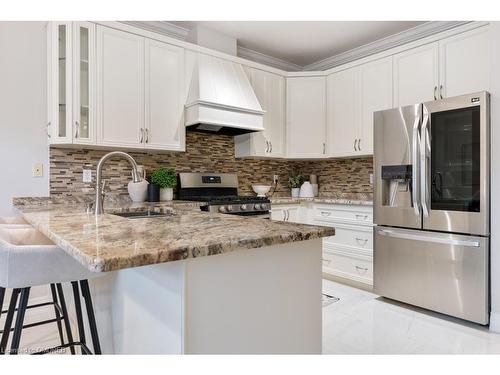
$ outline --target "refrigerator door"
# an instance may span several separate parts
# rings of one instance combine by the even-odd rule
[[[489,95],[486,91],[472,94],[425,103],[423,107],[423,121],[421,131],[421,203],[423,210],[423,229],[480,235],[489,235],[489,183],[489,141]]]
[[[374,112],[374,222],[379,225],[391,225],[412,228],[421,228],[421,213],[419,192],[420,132],[422,105],[418,104],[383,111]]]
[[[382,227],[376,227],[374,232],[375,242],[374,267],[374,290],[379,295],[453,316],[486,325],[489,320],[489,289],[488,280],[489,242],[488,238]]]

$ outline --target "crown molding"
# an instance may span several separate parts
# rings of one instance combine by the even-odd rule
[[[467,24],[473,21],[431,21],[401,32],[375,41],[339,54],[332,56],[302,67],[303,71],[320,71],[332,68],[390,49],[427,37]]]
[[[173,24],[166,21],[123,21],[119,23],[122,23],[131,26],[137,27],[141,29],[160,34],[177,39],[184,41],[186,41],[188,35],[190,30]]]
[[[244,47],[238,46],[237,51],[238,57],[246,59],[266,65],[272,66],[276,68],[288,71],[301,71],[303,68],[303,66],[296,64],[292,63],[288,61],[271,56]]]

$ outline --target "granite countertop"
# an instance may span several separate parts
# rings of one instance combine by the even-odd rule
[[[117,204],[105,207],[105,213],[96,217],[92,214],[85,213],[84,205],[76,203],[62,203],[44,199],[14,199],[14,204],[26,220],[91,271],[102,272],[198,257],[215,255],[242,249],[248,249],[331,236],[335,234],[335,228],[280,222],[257,218],[202,212],[199,209],[200,202],[185,202],[179,201],[156,203]],[[144,208],[171,214],[163,217],[129,219],[114,215],[113,213],[144,210]]]
[[[373,206],[373,201],[368,199],[360,199],[342,198],[326,197],[304,198],[280,197],[271,198],[271,204],[298,204],[302,202],[324,203],[331,204],[357,205],[368,206]]]

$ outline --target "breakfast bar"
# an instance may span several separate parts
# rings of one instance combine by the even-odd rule
[[[259,354],[288,353],[321,354],[321,238],[334,235],[334,228],[277,222],[265,219],[201,212],[198,204],[191,202],[175,202],[167,204],[136,204],[105,207],[105,213],[98,216],[86,213],[82,205],[16,200],[16,206],[25,219],[95,275],[90,281],[103,353],[150,354],[154,353],[187,354]],[[149,212],[150,217],[143,217],[141,212]]]

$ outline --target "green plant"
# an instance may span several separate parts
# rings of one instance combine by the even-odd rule
[[[287,184],[289,188],[300,188],[304,180],[304,178],[302,175],[299,174],[295,175],[289,176]]]
[[[176,174],[174,170],[170,168],[160,168],[153,171],[151,175],[151,183],[157,185],[161,188],[173,188],[176,186],[177,182]]]

